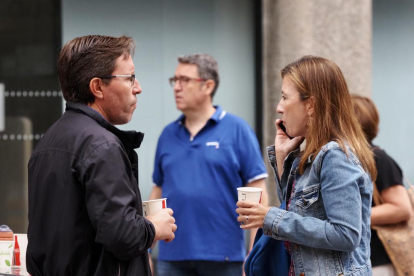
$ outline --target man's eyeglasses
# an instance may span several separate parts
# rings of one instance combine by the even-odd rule
[[[102,77],[99,78],[104,79],[110,79],[118,77],[124,77],[129,78],[130,83],[131,81],[131,86],[133,86],[135,82],[135,74],[130,74],[132,75],[114,75]]]
[[[188,82],[192,80],[195,81],[201,82],[203,81],[207,81],[207,79],[196,78],[192,78],[183,76],[177,77],[174,76],[174,77],[169,78],[169,82],[172,87],[174,87],[174,86],[177,81],[182,85],[184,86],[188,84]]]

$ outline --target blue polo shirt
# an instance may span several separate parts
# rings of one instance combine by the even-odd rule
[[[227,113],[217,106],[215,112],[200,132],[192,139],[184,124],[185,117],[183,115],[164,129],[159,139],[156,153],[153,180],[156,185],[162,187],[162,197],[167,197],[167,206],[173,209],[178,228],[175,234],[175,238],[171,243],[159,242],[159,260],[168,261],[193,260],[224,261],[245,261],[244,231],[240,229],[235,210],[237,199],[237,187],[241,187],[255,180],[266,178],[267,174],[255,134],[246,122],[237,116]]]

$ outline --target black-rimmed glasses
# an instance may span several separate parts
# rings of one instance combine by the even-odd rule
[[[133,86],[135,82],[135,74],[130,74],[132,75],[114,75],[102,77],[99,78],[104,79],[109,79],[119,77],[123,77],[130,78],[131,86]]]
[[[190,80],[201,82],[202,81],[207,81],[207,79],[197,78],[193,78],[184,76],[176,77],[175,76],[170,78],[169,77],[169,82],[171,86],[174,86],[177,81],[182,85],[187,85]]]

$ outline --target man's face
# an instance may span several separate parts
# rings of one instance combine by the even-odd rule
[[[104,116],[111,124],[116,125],[126,124],[132,119],[132,115],[136,107],[137,101],[136,94],[140,94],[142,90],[139,83],[136,79],[132,82],[130,77],[116,77],[111,79],[109,85],[103,85],[102,91],[103,89],[104,98],[102,104],[103,109],[102,112]],[[130,75],[135,74],[135,66],[130,55],[126,60],[124,54],[117,59],[115,69],[111,75]]]
[[[196,65],[190,64],[179,64],[176,69],[175,73],[175,77],[178,78],[183,77],[188,78],[186,82],[182,81],[176,81],[173,88],[175,97],[176,105],[177,109],[183,112],[191,110],[196,110],[207,102],[211,102],[211,98],[210,93],[206,87],[204,81],[198,81],[199,77],[198,68]]]

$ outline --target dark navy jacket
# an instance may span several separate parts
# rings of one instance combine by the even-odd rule
[[[149,267],[147,250],[151,245],[155,236],[154,225],[142,216],[142,205],[140,192],[138,186],[138,157],[134,149],[140,147],[144,134],[133,131],[121,131],[108,122],[98,113],[85,105],[67,102],[66,111],[62,116],[45,134],[34,149],[28,165],[29,175],[29,218],[27,260],[27,269],[32,276],[43,275],[151,275]]]

